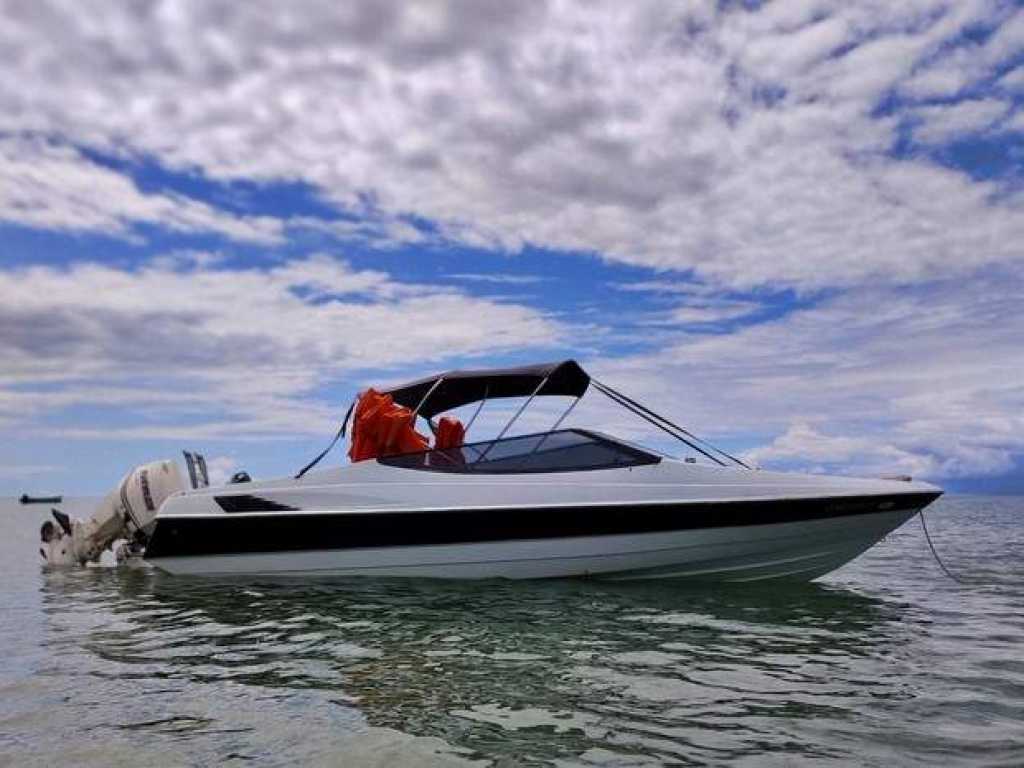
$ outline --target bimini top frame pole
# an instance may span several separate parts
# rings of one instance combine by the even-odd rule
[[[464,427],[464,431],[467,435],[470,429],[480,414],[487,400],[488,394],[488,388],[485,388],[483,396],[469,421]]]
[[[538,452],[550,435],[557,430],[560,425],[568,416],[580,401],[582,398],[576,397],[558,418],[549,430],[545,433],[526,457],[525,456],[524,462]]]
[[[419,402],[416,407],[412,412],[413,421],[433,393],[444,381],[444,376],[440,376],[433,384]]]
[[[501,440],[508,430],[544,387],[550,376],[545,377],[522,405],[512,417],[505,425],[494,440],[492,440],[476,461],[479,462],[483,460],[494,445],[496,443]]]

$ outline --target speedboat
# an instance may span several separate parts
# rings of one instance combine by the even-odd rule
[[[310,472],[327,451],[294,477],[175,492],[158,505],[154,525],[147,529],[144,558],[169,573],[210,575],[427,577],[452,579],[590,577],[620,580],[687,578],[718,581],[809,580],[830,572],[859,555],[942,495],[934,485],[902,479],[869,479],[773,472],[752,468],[588,374],[573,360],[517,368],[450,371],[381,392],[369,390],[352,406],[329,450],[353,421],[351,465]],[[558,427],[587,391],[596,391],[684,444],[693,455],[680,460],[591,429]],[[470,427],[486,403],[501,398],[526,398],[495,439],[466,442],[462,425],[442,413],[476,403]],[[508,436],[510,427],[537,397],[572,397],[568,407],[548,432]],[[423,421],[435,435],[434,445],[412,428]]]

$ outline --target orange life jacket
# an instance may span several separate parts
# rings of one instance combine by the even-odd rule
[[[429,440],[414,429],[414,416],[409,408],[395,404],[389,394],[380,393],[370,388],[361,395],[354,412],[349,458],[354,462],[395,454],[428,450]]]
[[[448,416],[444,416],[440,419],[434,447],[440,449],[458,448],[463,444],[465,436],[465,430],[460,420],[456,418]]]

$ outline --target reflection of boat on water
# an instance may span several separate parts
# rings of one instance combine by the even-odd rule
[[[767,637],[788,638],[806,654],[877,655],[879,647],[907,634],[901,605],[853,591],[815,583],[706,587],[699,585],[558,580],[530,584],[501,580],[450,583],[427,580],[351,579],[326,582],[181,580],[155,570],[96,569],[48,570],[41,586],[45,608],[61,618],[69,604],[103,605],[94,626],[130,659],[136,643],[140,662],[153,660],[156,647],[167,647],[159,657],[186,674],[190,665],[204,675],[219,661],[195,650],[213,647],[233,654],[223,662],[223,671],[232,677],[250,664],[262,683],[289,685],[288,675],[279,680],[267,664],[275,658],[335,659],[345,669],[398,658],[493,655],[497,661],[514,652],[552,659],[585,648],[645,650],[673,642],[694,642],[693,652],[720,655],[735,645],[749,645],[751,654]],[[308,679],[299,674],[298,685],[314,685],[322,669],[310,667]],[[416,669],[394,666],[393,674],[416,674]],[[124,629],[108,633],[112,621]]]
[[[830,572],[863,552],[937,498],[942,491],[926,483],[756,471],[589,375],[572,360],[510,369],[447,372],[379,393],[369,390],[354,405],[351,465],[289,478],[174,494],[159,506],[145,553],[146,560],[171,573],[204,574],[437,577],[455,579],[595,576],[614,579],[809,580]],[[590,387],[685,444],[695,457],[681,462],[594,430],[557,428]],[[514,396],[528,399],[494,440],[465,443],[462,423],[443,413],[459,407]],[[574,401],[548,432],[505,438],[507,430],[535,396],[568,396]],[[419,417],[437,437],[434,445],[413,429]]]
[[[51,496],[40,496],[36,497],[26,494],[22,494],[19,499],[21,504],[41,504],[45,503],[54,504],[62,503],[63,497],[59,495]]]
[[[773,710],[831,719],[881,697],[900,695],[906,680],[881,674],[917,625],[908,626],[903,605],[845,590],[800,583],[709,588],[674,584],[636,584],[562,580],[528,584],[505,581],[448,583],[392,579],[321,582],[231,582],[172,578],[155,571],[79,569],[47,572],[43,584],[43,605],[60,627],[68,627],[68,605],[100,605],[80,645],[142,689],[176,688],[193,697],[199,684],[211,699],[224,696],[241,703],[284,701],[303,696],[300,712],[332,711],[416,736],[437,736],[462,749],[507,750],[512,765],[562,749],[610,748],[624,740],[643,744],[645,728],[717,711],[728,700],[729,722],[770,730],[764,714]],[[494,723],[523,709],[549,727],[518,728]],[[559,718],[568,711],[604,719],[606,728],[565,732],[580,721]]]

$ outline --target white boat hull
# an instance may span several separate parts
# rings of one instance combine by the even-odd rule
[[[155,532],[147,546],[146,559],[161,569],[175,574],[281,576],[366,576],[458,579],[595,577],[614,579],[691,579],[736,581],[779,578],[808,580],[827,573],[860,554],[937,497],[941,491],[924,483],[811,476],[698,466],[666,460],[654,465],[603,470],[495,476],[421,472],[368,461],[303,477],[190,492],[169,498],[158,511]]]
[[[737,582],[777,579],[809,580],[830,572],[860,554],[916,514],[916,508],[794,522],[665,532],[439,545],[217,554],[188,557],[161,557],[157,562],[160,568],[175,574],[340,577],[364,576],[457,579],[527,579],[589,577],[623,580],[656,579],[686,579]]]

